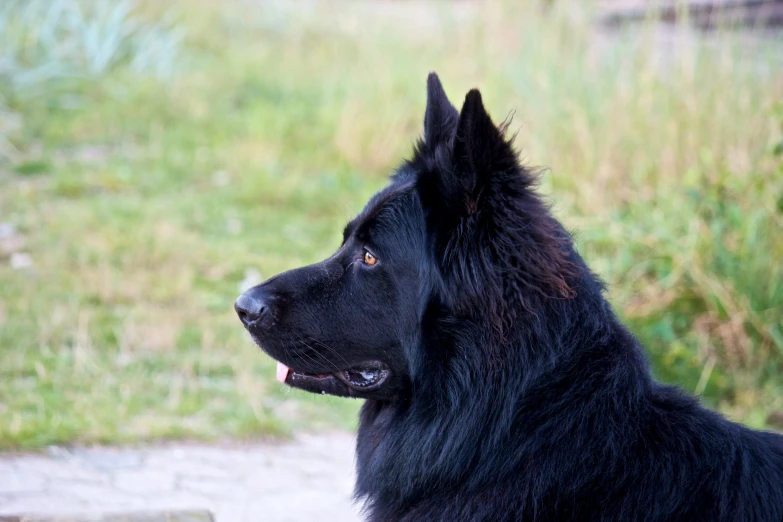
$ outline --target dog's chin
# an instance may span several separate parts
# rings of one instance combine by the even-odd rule
[[[373,399],[388,399],[392,390],[391,382],[391,372],[387,365],[379,361],[368,361],[342,370],[326,373],[315,373],[294,369],[278,361],[277,372],[277,379],[287,385],[317,394],[327,394],[342,397]]]

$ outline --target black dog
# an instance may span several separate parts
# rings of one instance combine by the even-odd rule
[[[534,190],[536,175],[520,165],[510,142],[488,116],[477,89],[469,92],[459,113],[448,100],[436,75],[430,74],[423,136],[412,157],[395,172],[390,185],[370,200],[363,212],[345,227],[343,243],[334,255],[320,263],[280,274],[240,296],[234,307],[257,343],[279,363],[278,378],[288,384],[312,392],[367,399],[360,414],[356,495],[364,500],[370,521],[783,521],[783,437],[729,422],[677,389],[653,381],[641,345],[618,320],[602,294],[603,286],[577,253],[569,236]]]

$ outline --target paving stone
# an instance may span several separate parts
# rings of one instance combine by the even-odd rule
[[[140,497],[116,489],[109,483],[100,484],[72,483],[57,484],[56,491],[65,495],[83,502],[87,507],[96,509],[114,509],[129,508],[138,506]]]
[[[3,470],[0,473],[0,493],[9,494],[41,491],[47,487],[47,480],[45,476],[34,470],[26,469],[24,462],[15,461],[12,465],[5,465]]]
[[[149,510],[209,510],[214,512],[214,508],[219,505],[219,501],[191,493],[182,491],[175,491],[162,493],[158,495],[150,495],[140,499],[139,506]],[[218,519],[222,522],[231,522],[230,520],[226,520]],[[244,522],[240,518],[238,522]]]
[[[143,455],[140,451],[104,448],[92,448],[73,451],[74,458],[82,461],[88,466],[102,470],[136,469],[141,467],[143,463]]]
[[[85,514],[74,516],[38,516],[0,517],[0,522],[213,522],[213,518],[209,512],[201,511],[191,511],[189,512],[168,512],[146,513],[116,514]]]
[[[10,457],[4,460],[0,460],[0,477],[4,476],[11,473],[17,469],[16,462],[17,459],[13,457]]]
[[[114,487],[123,492],[148,494],[153,493],[158,495],[175,489],[176,484],[175,475],[168,471],[142,469],[140,470],[129,470],[115,475],[113,482]]]
[[[68,458],[54,458],[39,456],[26,456],[23,461],[25,469],[32,470],[45,477],[50,480],[59,480],[93,482],[104,482],[110,479],[110,472],[106,470],[96,469],[94,467],[86,466],[79,460],[72,457]]]
[[[239,472],[231,466],[219,465],[198,459],[192,452],[172,458],[170,455],[162,454],[150,454],[148,457],[147,467],[153,469],[161,469],[179,476],[200,477],[218,479],[235,480],[239,478]]]
[[[185,491],[205,496],[209,498],[226,499],[247,496],[247,491],[245,485],[241,482],[221,480],[198,478],[185,477],[180,479],[178,483],[180,488]]]
[[[0,504],[0,515],[5,514],[38,513],[77,513],[86,510],[86,504],[82,501],[69,495],[58,492],[37,492],[39,493],[18,496]]]
[[[214,522],[285,522],[312,519],[351,522],[359,520],[357,507],[353,507],[350,497],[353,484],[353,438],[342,433],[299,437],[291,443],[261,443],[249,445],[201,445],[189,444],[154,446],[136,449],[94,448],[83,449],[51,448],[48,454],[0,456],[0,516],[35,513],[58,518],[21,519],[27,522],[158,522],[153,518],[139,519],[83,518],[97,513],[166,510],[208,510],[214,513]]]

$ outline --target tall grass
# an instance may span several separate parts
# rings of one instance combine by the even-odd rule
[[[5,0],[0,5],[0,159],[12,149],[9,143],[12,132],[2,122],[17,104],[29,105],[32,98],[45,105],[75,106],[81,104],[85,87],[118,68],[124,68],[132,74],[153,76],[162,79],[170,78],[176,68],[184,35],[182,28],[177,26],[171,16],[152,21],[139,18],[134,12],[136,5],[130,0],[121,0],[109,2],[94,0]]]
[[[5,87],[20,93],[41,92],[52,87],[50,82],[98,76],[119,65],[127,64],[136,73],[148,73],[167,78],[173,72],[184,32],[167,20],[144,22],[133,15],[134,4],[129,0],[110,2],[75,0],[6,0],[0,7],[0,72]]]
[[[134,28],[106,61],[98,51],[84,52],[88,30],[69,33],[80,83],[55,75],[30,89],[13,87],[12,114],[5,120],[17,156],[0,168],[0,221],[12,222],[35,264],[29,270],[13,270],[0,243],[0,446],[35,446],[60,441],[110,441],[168,437],[256,436],[297,426],[350,425],[356,404],[283,390],[274,383],[272,361],[255,351],[230,307],[242,281],[321,259],[337,246],[342,225],[385,180],[420,131],[426,73],[437,70],[455,104],[470,87],[480,87],[495,121],[515,111],[512,129],[526,162],[550,167],[542,182],[558,216],[574,231],[585,259],[609,284],[611,300],[648,349],[659,377],[678,383],[737,420],[761,427],[783,409],[783,239],[783,156],[774,152],[782,140],[780,41],[720,31],[700,36],[686,30],[640,26],[609,34],[596,28],[584,4],[557,2],[547,12],[534,3],[519,5],[474,2],[269,3],[177,1],[182,24],[171,28],[154,1],[112,18],[117,3],[101,3],[103,25],[116,18],[131,27],[167,27],[160,42],[143,47]],[[134,73],[135,48],[187,58],[192,67],[179,68],[175,57],[159,72]],[[61,51],[33,51],[37,38],[13,37],[25,50],[12,53],[25,70],[47,61],[23,57]],[[80,102],[40,104],[63,86]],[[40,28],[22,21],[22,2],[11,35]],[[31,156],[48,167],[29,168]]]

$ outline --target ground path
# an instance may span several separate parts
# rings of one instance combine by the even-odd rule
[[[299,435],[292,442],[212,445],[182,443],[130,448],[89,448],[67,449],[56,447],[43,454],[0,454],[0,515],[36,513],[66,515],[76,513],[114,512],[166,509],[210,509],[218,522],[296,522],[312,519],[347,522],[359,521],[358,510],[349,499],[353,483],[353,436],[342,433]]]

